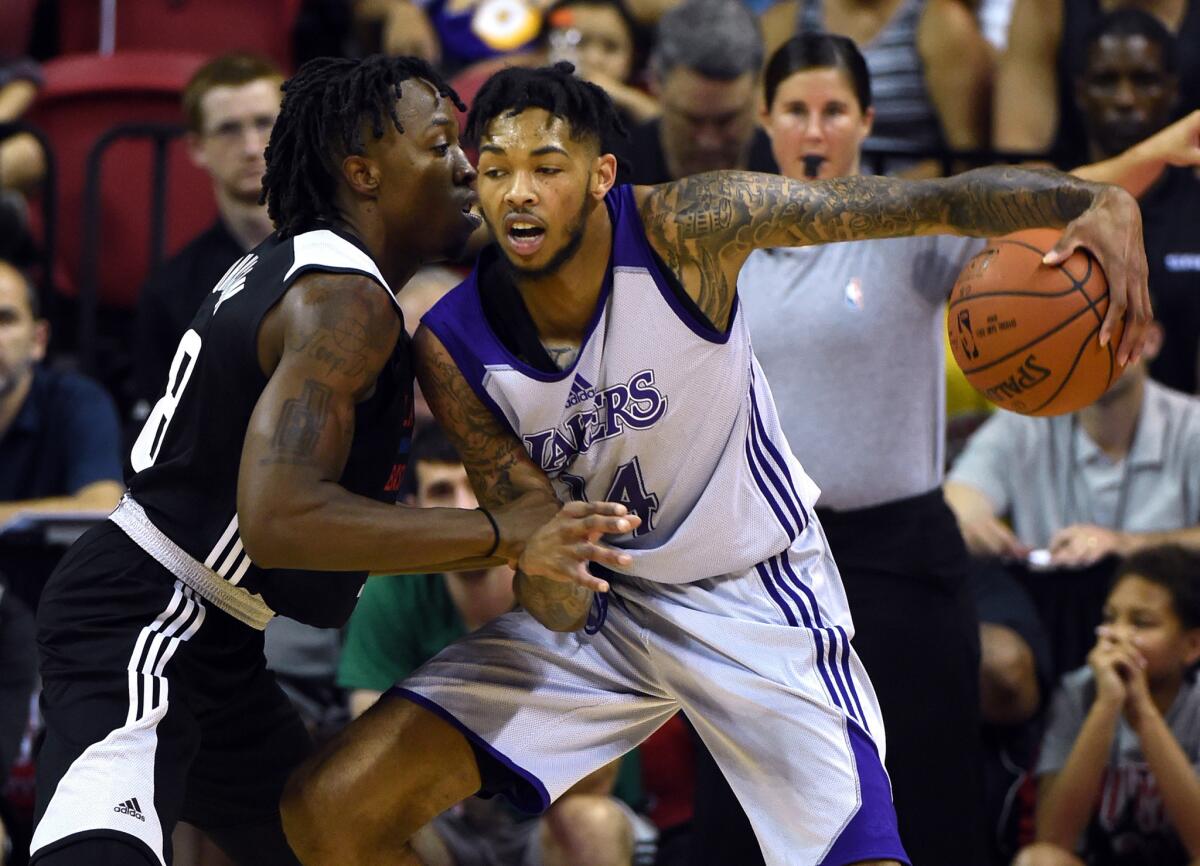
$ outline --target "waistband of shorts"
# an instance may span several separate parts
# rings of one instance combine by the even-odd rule
[[[261,632],[276,614],[258,595],[231,584],[187,553],[155,526],[140,504],[126,493],[108,518],[124,531],[138,546],[181,581],[226,614]]]

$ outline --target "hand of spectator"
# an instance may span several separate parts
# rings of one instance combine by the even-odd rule
[[[979,514],[966,519],[960,518],[960,527],[965,543],[971,553],[980,556],[991,556],[1013,560],[1024,560],[1028,555],[1031,549],[1019,540],[1008,526],[991,514]]]
[[[1126,537],[1124,533],[1092,524],[1076,524],[1062,529],[1055,533],[1050,542],[1051,564],[1056,567],[1065,568],[1084,568],[1090,566],[1109,555],[1122,555],[1125,551]]]
[[[1085,248],[1098,260],[1108,281],[1110,302],[1099,336],[1101,347],[1108,344],[1119,319],[1125,318],[1125,326],[1117,352],[1117,361],[1122,366],[1142,355],[1148,326],[1153,317],[1148,289],[1148,266],[1143,242],[1141,213],[1137,202],[1127,191],[1114,186],[1107,186],[1097,194],[1092,204],[1084,213],[1067,225],[1058,243],[1042,260],[1048,265],[1062,264],[1076,249]]]
[[[421,58],[435,66],[439,64],[441,59],[441,46],[436,32],[425,11],[410,0],[402,0],[390,4],[384,26],[382,42],[384,52],[391,55],[409,55]]]
[[[518,562],[518,569],[529,575],[561,582],[572,582],[596,592],[608,592],[608,582],[591,574],[587,568],[590,561],[611,567],[628,566],[633,560],[627,553],[599,543],[601,536],[610,534],[618,535],[633,531],[640,523],[640,518],[627,512],[625,506],[614,503],[571,502],[561,508],[555,517],[535,532],[526,543]]]
[[[1123,634],[1111,626],[1101,624],[1096,631],[1098,638],[1097,649],[1102,649],[1101,665],[1107,665],[1120,679],[1124,697],[1123,710],[1129,724],[1136,729],[1139,720],[1148,707],[1153,705],[1145,670],[1147,662],[1138,645],[1138,638]]]
[[[1128,640],[1119,637],[1111,626],[1101,625],[1096,629],[1097,643],[1088,656],[1088,662],[1096,682],[1098,702],[1103,702],[1110,706],[1119,706],[1123,709],[1127,708],[1133,690],[1139,687],[1135,681],[1137,677],[1141,678],[1141,688],[1145,689],[1144,658]]]
[[[1200,108],[1146,139],[1136,147],[1140,154],[1150,159],[1174,166],[1200,166]]]

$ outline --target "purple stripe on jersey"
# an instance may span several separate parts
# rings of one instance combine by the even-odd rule
[[[842,667],[846,681],[849,686],[857,713],[857,717],[867,731],[870,732],[870,727],[866,720],[853,678],[849,667],[850,643],[848,636],[842,626],[835,626],[836,630],[841,636],[845,649],[842,655]]]
[[[818,866],[846,866],[864,861],[893,860],[911,866],[911,862],[899,837],[896,815],[892,799],[890,782],[883,767],[873,739],[852,721],[848,721],[848,733],[861,795],[860,805]]]
[[[816,664],[832,701],[837,708],[849,712],[848,703],[844,708],[838,692],[844,697],[844,688],[840,689],[834,685],[837,678],[835,661],[833,667],[834,675],[831,680],[826,662],[825,643],[822,637],[822,629],[814,628],[804,603],[794,592],[779,570],[778,561],[781,557],[777,556],[768,560],[773,576],[777,583],[795,603],[799,611],[805,627],[814,638],[817,650]]]
[[[795,615],[779,594],[763,563],[758,563],[755,567],[764,586],[782,612],[790,626],[797,627],[798,625]]]
[[[748,433],[745,444],[745,452],[747,464],[759,490],[777,518],[788,539],[789,543],[797,537],[798,532],[788,519],[784,511],[775,500],[775,496],[764,480],[756,464],[751,445],[752,429]]]
[[[763,439],[767,442],[761,422],[758,418],[753,385],[750,386],[751,408],[749,422],[750,433],[749,437],[763,470],[772,483],[777,495],[792,516],[796,530],[790,534],[790,540],[794,540],[807,525],[807,515],[802,504],[789,488],[790,476],[784,463],[779,463],[783,474],[788,477],[788,484],[781,479],[771,462],[767,460],[762,445]]]
[[[548,809],[552,801],[545,786],[537,776],[517,764],[468,727],[449,711],[429,698],[400,686],[395,686],[385,694],[406,698],[438,716],[456,728],[477,748],[484,752],[513,774],[519,783],[513,789],[497,791],[518,809],[529,814],[538,814]]]
[[[790,551],[784,551],[778,558],[786,575],[781,576],[785,589],[793,585],[801,591],[810,604],[816,624],[815,632],[823,632],[828,638],[830,647],[829,664],[848,713],[853,718],[865,724],[862,718],[860,705],[856,716],[855,711],[856,693],[852,701],[851,693],[855,692],[853,683],[849,676],[847,657],[849,652],[848,641],[843,649],[838,637],[838,632],[823,625],[818,602],[810,587],[803,581],[790,562]],[[845,680],[840,672],[838,659],[839,653],[842,657],[842,667],[845,671]]]
[[[777,463],[790,491],[791,497],[788,501],[793,502],[797,505],[803,517],[799,524],[802,529],[807,526],[808,516],[803,501],[795,487],[794,482],[787,462],[768,435],[759,415],[754,384],[754,374],[752,366],[750,391],[751,407],[751,419],[756,428],[763,443]]]
[[[661,295],[679,319],[700,338],[714,344],[723,345],[729,341],[738,310],[739,300],[735,294],[726,328],[722,331],[713,328],[710,323],[701,321],[683,305],[661,271],[650,246],[637,204],[633,186],[627,184],[613,188],[606,198],[613,221],[617,228],[615,233],[613,263],[618,267],[633,267],[647,269]]]

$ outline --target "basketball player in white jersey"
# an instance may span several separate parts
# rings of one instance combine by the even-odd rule
[[[482,211],[497,240],[468,279],[426,314],[415,348],[421,386],[441,424],[455,439],[483,504],[499,504],[535,478],[563,500],[621,501],[641,522],[616,542],[633,560],[618,573],[597,568],[591,587],[517,574],[518,609],[452,646],[404,681],[291,780],[282,811],[289,840],[306,866],[418,863],[406,842],[423,823],[468,795],[502,793],[527,810],[540,810],[587,774],[635,746],[682,707],[743,801],[770,866],[906,863],[884,770],[884,728],[871,685],[850,644],[853,630],[839,576],[813,511],[818,491],[789,451],[737,305],[737,271],[753,248],[922,233],[997,234],[1038,225],[1068,226],[1062,250],[1081,243],[1097,254],[1111,280],[1116,310],[1129,310],[1123,356],[1137,350],[1148,311],[1137,204],[1125,193],[1053,173],[998,168],[921,184],[858,176],[810,184],[748,173],[712,173],[656,187],[614,187],[615,160],[602,145],[619,126],[608,97],[561,66],[502,71],[485,84],[472,109],[468,130],[480,142],[479,189]]]

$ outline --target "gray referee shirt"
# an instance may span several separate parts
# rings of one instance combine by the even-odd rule
[[[840,509],[862,508],[925,493],[941,484],[944,459],[945,395],[944,304],[963,265],[985,244],[982,240],[947,235],[864,241],[756,251],[748,259],[739,276],[739,291],[755,353],[767,376],[789,444],[807,472],[822,490],[820,505]]]
[[[1142,411],[1130,452],[1124,459],[1114,462],[1089,438],[1073,415],[1036,419],[999,410],[974,434],[950,472],[949,479],[976,488],[988,497],[997,515],[1010,517],[1018,539],[1033,547],[1046,547],[1056,531],[1067,526],[1086,523],[1133,532],[1173,531],[1200,523],[1200,400],[1147,380]]]

